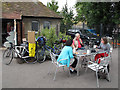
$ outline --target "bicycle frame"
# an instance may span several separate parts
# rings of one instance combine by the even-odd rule
[[[21,58],[24,59],[30,57],[28,56],[23,56],[25,52],[29,52],[28,53],[30,52],[24,47],[26,46],[15,46],[13,49],[16,54]],[[19,47],[20,49],[20,50],[18,49]],[[21,50],[21,49],[22,49],[23,50]],[[20,55],[20,53],[21,53],[21,54]]]
[[[26,44],[25,45],[17,46],[10,42],[8,43],[10,44],[10,47],[7,48],[7,49],[5,50],[5,53],[3,54],[3,57],[4,57],[4,55],[11,54],[7,56],[10,56],[10,60],[9,63],[6,63],[7,65],[11,63],[13,58],[14,58],[14,55],[16,55],[16,57],[20,58],[20,59],[23,59],[26,63],[36,63],[39,60],[37,59],[37,54],[38,53],[36,48],[35,56],[34,57],[31,57],[29,56],[29,51],[27,50],[27,48],[26,48]],[[8,52],[6,53],[6,51]],[[9,51],[10,53],[8,53]],[[10,55],[12,55],[11,57]],[[37,48],[37,47],[36,47]]]
[[[52,48],[46,45],[44,45],[44,49],[45,49],[49,51],[51,51],[49,50],[53,51],[54,54],[55,52],[55,50],[60,50],[54,46],[54,48]],[[45,51],[46,50],[44,50],[44,51]]]

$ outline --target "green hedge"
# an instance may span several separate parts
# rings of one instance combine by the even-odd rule
[[[45,28],[47,29],[42,29],[40,33],[39,31],[38,34],[36,36],[37,39],[39,36],[45,36],[47,40],[46,42],[46,46],[47,45],[51,47],[53,47],[56,40],[63,38],[62,37],[66,40],[71,39],[71,36],[69,36],[64,33],[59,32],[59,35],[57,37],[56,33],[56,29],[53,27],[49,29]]]

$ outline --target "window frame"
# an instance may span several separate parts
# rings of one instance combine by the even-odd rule
[[[39,30],[40,25],[39,27],[40,23],[38,20],[33,20],[31,23],[31,27],[32,31],[38,32]],[[38,30],[33,30],[33,22],[37,22],[38,24]]]
[[[46,29],[46,26],[48,30],[49,29],[51,28],[50,25],[50,21],[44,21],[43,25],[43,29]],[[48,25],[49,23],[49,26],[46,25],[45,27],[46,22]],[[48,28],[48,27],[49,27],[50,28]]]

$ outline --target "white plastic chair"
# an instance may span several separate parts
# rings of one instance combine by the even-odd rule
[[[58,63],[56,59],[56,56],[59,56],[57,55],[52,52],[51,51],[50,49],[50,56],[52,61],[52,65],[53,63],[56,67],[55,75],[54,76],[53,80],[57,79],[56,78],[56,73],[58,68],[63,67],[63,71],[65,66],[66,67],[68,66],[64,65],[63,65],[60,63],[59,62],[65,60],[67,59],[61,59]],[[70,73],[70,69],[69,72],[69,77],[71,74]],[[49,73],[48,74],[50,73],[50,67],[49,69]]]
[[[101,60],[99,65],[98,62],[88,61],[88,65],[87,68],[89,68],[94,71],[96,72],[97,86],[99,89],[99,84],[98,75],[98,71],[101,70],[105,71],[107,75],[107,79],[110,81],[110,77],[109,73],[107,69],[108,64],[109,64],[111,59],[110,56],[106,56],[108,57],[98,58]],[[97,59],[97,61],[98,61],[98,60]]]

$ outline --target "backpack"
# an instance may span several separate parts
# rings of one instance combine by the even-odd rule
[[[37,40],[39,46],[45,45],[45,38],[41,36],[42,37],[38,37]]]

